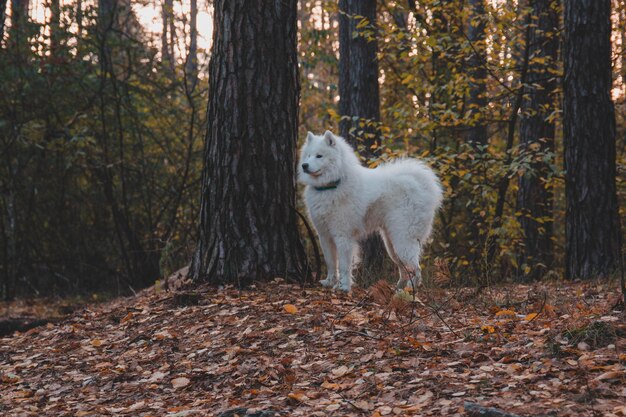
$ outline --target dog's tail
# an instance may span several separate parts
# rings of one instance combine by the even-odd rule
[[[417,179],[421,186],[428,195],[428,201],[432,202],[434,210],[436,210],[442,205],[444,192],[440,179],[431,167],[422,161],[415,159],[404,159],[392,164],[391,169],[396,169],[403,173],[410,173],[410,175]]]

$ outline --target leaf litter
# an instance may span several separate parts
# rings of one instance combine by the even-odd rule
[[[419,291],[419,303],[409,294],[398,295],[383,281],[347,296],[319,288],[304,288],[278,280],[243,291],[228,287],[219,289],[202,286],[194,289],[194,303],[181,303],[175,293],[147,289],[136,296],[84,308],[66,320],[0,339],[0,414],[9,416],[110,415],[154,416],[158,415],[213,416],[238,407],[254,410],[274,410],[281,416],[463,416],[465,401],[522,415],[596,416],[626,416],[626,321],[623,313],[611,310],[618,293],[606,284],[558,283],[494,287],[479,291],[472,289],[431,289]]]

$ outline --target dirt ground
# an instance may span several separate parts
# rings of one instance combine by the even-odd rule
[[[305,288],[278,280],[243,291],[204,287],[170,292],[157,288],[147,289],[137,296],[80,308],[66,319],[0,339],[0,414],[8,416],[89,416],[112,415],[151,416],[227,416],[232,408],[243,407],[251,411],[274,410],[278,416],[471,416],[467,402],[519,415],[598,416],[626,416],[626,322],[624,313],[611,310],[619,296],[614,285],[560,282],[545,284],[421,291],[417,303],[408,292],[397,294],[386,284],[379,282],[366,291],[357,289],[350,295],[339,294],[317,287]]]

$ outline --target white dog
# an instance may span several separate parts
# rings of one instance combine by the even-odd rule
[[[321,281],[322,285],[350,291],[352,283],[352,264],[360,239],[378,231],[383,238],[388,253],[400,270],[399,288],[403,288],[408,278],[415,287],[421,283],[420,254],[431,232],[434,216],[442,201],[442,188],[436,175],[426,164],[414,159],[404,159],[382,165],[374,169],[364,168],[360,163],[352,148],[344,140],[328,131],[322,136],[316,136],[309,132],[301,153],[299,167],[299,181],[307,185],[304,196],[310,217],[318,233],[328,271],[328,277]]]

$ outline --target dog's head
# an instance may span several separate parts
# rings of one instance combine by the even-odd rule
[[[336,181],[341,178],[342,161],[341,150],[338,145],[342,139],[333,135],[331,131],[326,131],[324,135],[318,136],[308,132],[305,143],[301,149],[299,165],[298,166],[299,181],[308,185],[319,186],[331,182]]]

